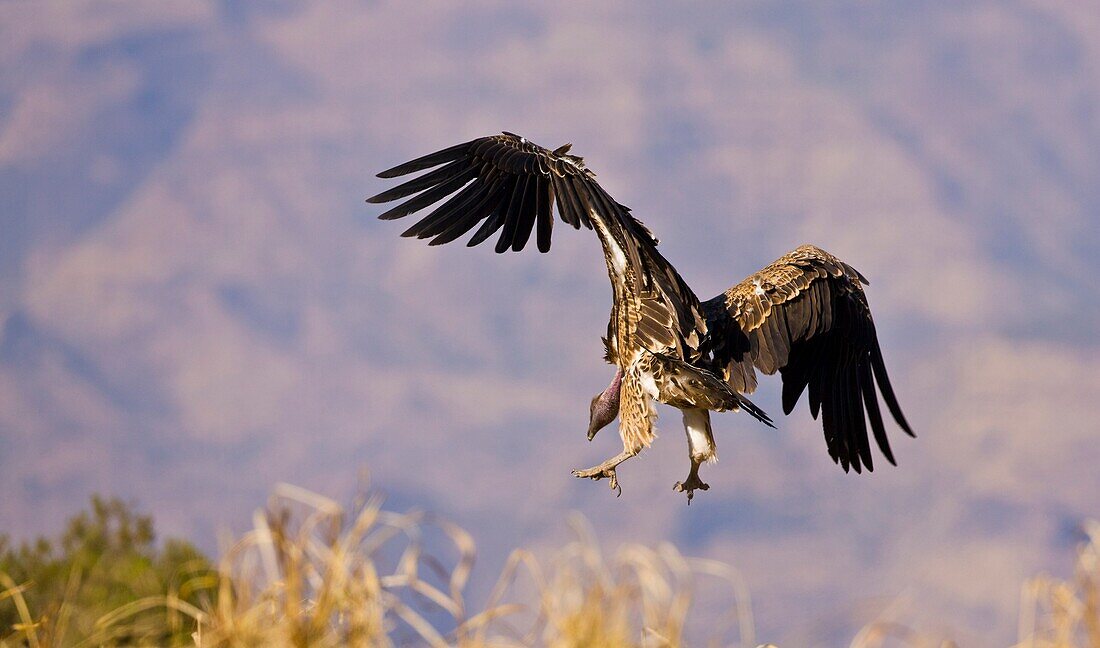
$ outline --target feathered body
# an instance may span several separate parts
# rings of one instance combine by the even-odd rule
[[[865,411],[878,448],[894,464],[878,405],[875,382],[899,426],[911,435],[889,383],[862,284],[867,282],[851,267],[813,245],[800,247],[715,298],[702,303],[671,264],[657,251],[657,241],[645,226],[601,188],[580,157],[569,154],[569,144],[552,151],[507,132],[456,145],[380,173],[386,179],[434,167],[438,168],[367,200],[383,203],[418,194],[379,216],[385,220],[401,218],[451,196],[401,235],[428,239],[431,246],[449,242],[478,227],[467,245],[478,245],[498,233],[495,251],[522,250],[534,232],[539,251],[550,250],[554,208],[565,223],[594,230],[601,243],[614,295],[605,343],[607,360],[618,367],[609,387],[592,400],[589,438],[618,415],[624,451],[602,464],[573,474],[581,477],[606,478],[617,488],[615,466],[649,446],[654,438],[655,400],[683,410],[691,464],[688,479],[675,485],[688,494],[707,487],[698,477],[699,464],[716,456],[709,411],[744,410],[770,426],[771,420],[744,396],[756,389],[756,370],[783,375],[783,410],[788,414],[808,386],[812,416],[821,415],[830,456],[846,470],[872,469]]]

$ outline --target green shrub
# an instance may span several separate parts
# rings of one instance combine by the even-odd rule
[[[56,539],[42,537],[14,546],[7,536],[0,536],[0,636],[9,644],[71,645],[90,639],[94,644],[189,644],[194,623],[162,605],[145,615],[135,614],[124,628],[103,623],[110,613],[153,597],[163,603],[167,594],[195,606],[205,605],[214,571],[209,561],[189,542],[171,539],[157,545],[152,517],[138,513],[124,501],[93,496],[89,508],[68,520],[64,532]],[[165,622],[165,614],[176,617]],[[142,619],[157,614],[157,619]]]

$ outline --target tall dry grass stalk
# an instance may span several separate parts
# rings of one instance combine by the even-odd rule
[[[1044,575],[1030,580],[1022,587],[1017,648],[1100,648],[1100,522],[1090,521],[1082,526],[1088,540],[1080,545],[1073,579],[1064,581]]]
[[[336,502],[295,487],[280,485],[268,510],[254,516],[254,529],[237,542],[221,563],[216,606],[196,616],[195,642],[201,646],[239,645],[260,646],[391,646],[406,643],[435,646],[681,646],[696,578],[709,577],[728,582],[734,590],[734,611],[730,623],[715,629],[715,641],[732,626],[739,629],[741,647],[755,645],[748,596],[743,582],[732,568],[712,561],[686,559],[667,543],[654,550],[634,545],[621,548],[612,560],[605,559],[583,520],[577,515],[570,521],[578,536],[543,564],[528,550],[513,551],[484,608],[473,614],[463,596],[474,560],[474,544],[469,534],[451,523],[420,513],[398,514],[382,511],[380,498],[368,498],[351,520]]]
[[[290,485],[278,486],[267,509],[254,514],[253,527],[227,549],[216,574],[198,575],[181,583],[187,594],[205,589],[207,604],[198,607],[185,602],[179,590],[129,603],[94,620],[92,632],[77,637],[70,629],[71,606],[61,605],[61,615],[36,618],[22,595],[26,587],[0,573],[0,604],[14,604],[22,621],[0,640],[0,647],[151,645],[189,623],[194,646],[383,646],[410,645],[477,647],[500,646],[678,646],[683,644],[697,581],[710,580],[727,584],[731,593],[730,617],[702,632],[708,645],[755,646],[750,602],[744,582],[733,568],[718,562],[685,558],[669,543],[653,549],[637,545],[623,546],[610,560],[603,555],[586,522],[578,515],[569,519],[577,537],[542,563],[526,549],[512,552],[483,610],[470,612],[464,595],[476,551],[470,534],[447,521],[419,512],[400,514],[384,511],[379,496],[359,502],[351,516],[335,501]]]
[[[28,586],[0,573],[0,605],[14,605],[22,622],[12,629],[0,629],[0,647],[157,645],[156,637],[189,637],[181,628],[193,628],[188,645],[202,646],[386,646],[413,645],[473,647],[551,646],[657,647],[691,645],[755,646],[751,604],[744,581],[732,567],[715,561],[686,558],[667,542],[655,548],[627,544],[607,558],[581,516],[569,519],[576,538],[543,560],[526,550],[513,551],[481,611],[471,612],[464,595],[476,554],[471,535],[447,521],[419,512],[398,514],[382,510],[381,497],[368,497],[354,506],[352,515],[332,500],[290,485],[279,485],[267,509],[254,514],[253,529],[230,545],[215,574],[204,572],[182,580],[166,595],[143,598],[96,618],[87,634],[70,631],[72,617],[81,612],[63,604],[51,618],[35,617],[22,594]],[[1080,550],[1075,578],[1065,583],[1044,577],[1029,582],[1024,589],[1018,648],[1100,648],[1100,524],[1088,525],[1090,542]],[[854,637],[852,648],[877,648],[884,645],[945,646],[894,622],[888,611]],[[714,604],[716,584],[727,591],[720,595],[730,612],[723,618],[693,625],[689,618],[696,597]],[[198,607],[185,602],[198,591],[207,593]]]

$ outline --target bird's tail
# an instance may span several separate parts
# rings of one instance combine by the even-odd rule
[[[726,381],[710,372],[688,364],[676,358],[661,354],[651,354],[654,365],[654,375],[661,378],[658,387],[660,401],[682,409],[701,408],[714,411],[728,411],[743,410],[770,427],[774,427],[773,423],[766,413],[744,396],[734,391]]]

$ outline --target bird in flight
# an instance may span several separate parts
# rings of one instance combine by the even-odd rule
[[[627,208],[608,195],[581,157],[570,154],[569,143],[551,151],[507,131],[449,147],[378,173],[386,179],[434,169],[368,199],[372,204],[407,199],[378,216],[383,220],[400,219],[447,199],[401,234],[437,245],[451,242],[478,227],[466,245],[475,246],[496,235],[495,252],[521,251],[534,233],[536,246],[543,253],[550,251],[554,214],[571,227],[594,230],[602,246],[613,291],[613,304],[604,342],[607,361],[617,369],[608,387],[591,400],[588,440],[618,416],[623,451],[598,465],[573,472],[576,477],[607,480],[620,493],[615,468],[650,445],[655,438],[656,400],[682,410],[690,464],[688,477],[674,486],[691,501],[695,490],[708,490],[698,473],[703,462],[717,460],[709,412],[743,411],[771,427],[773,421],[747,398],[757,387],[756,371],[782,375],[782,408],[788,415],[806,390],[812,417],[821,419],[829,456],[845,470],[873,469],[869,432],[885,459],[895,465],[879,404],[879,394],[899,427],[913,437],[891,387],[863,286],[869,282],[852,267],[812,244],[799,247],[712,299],[702,302],[658,250],[656,237]]]

